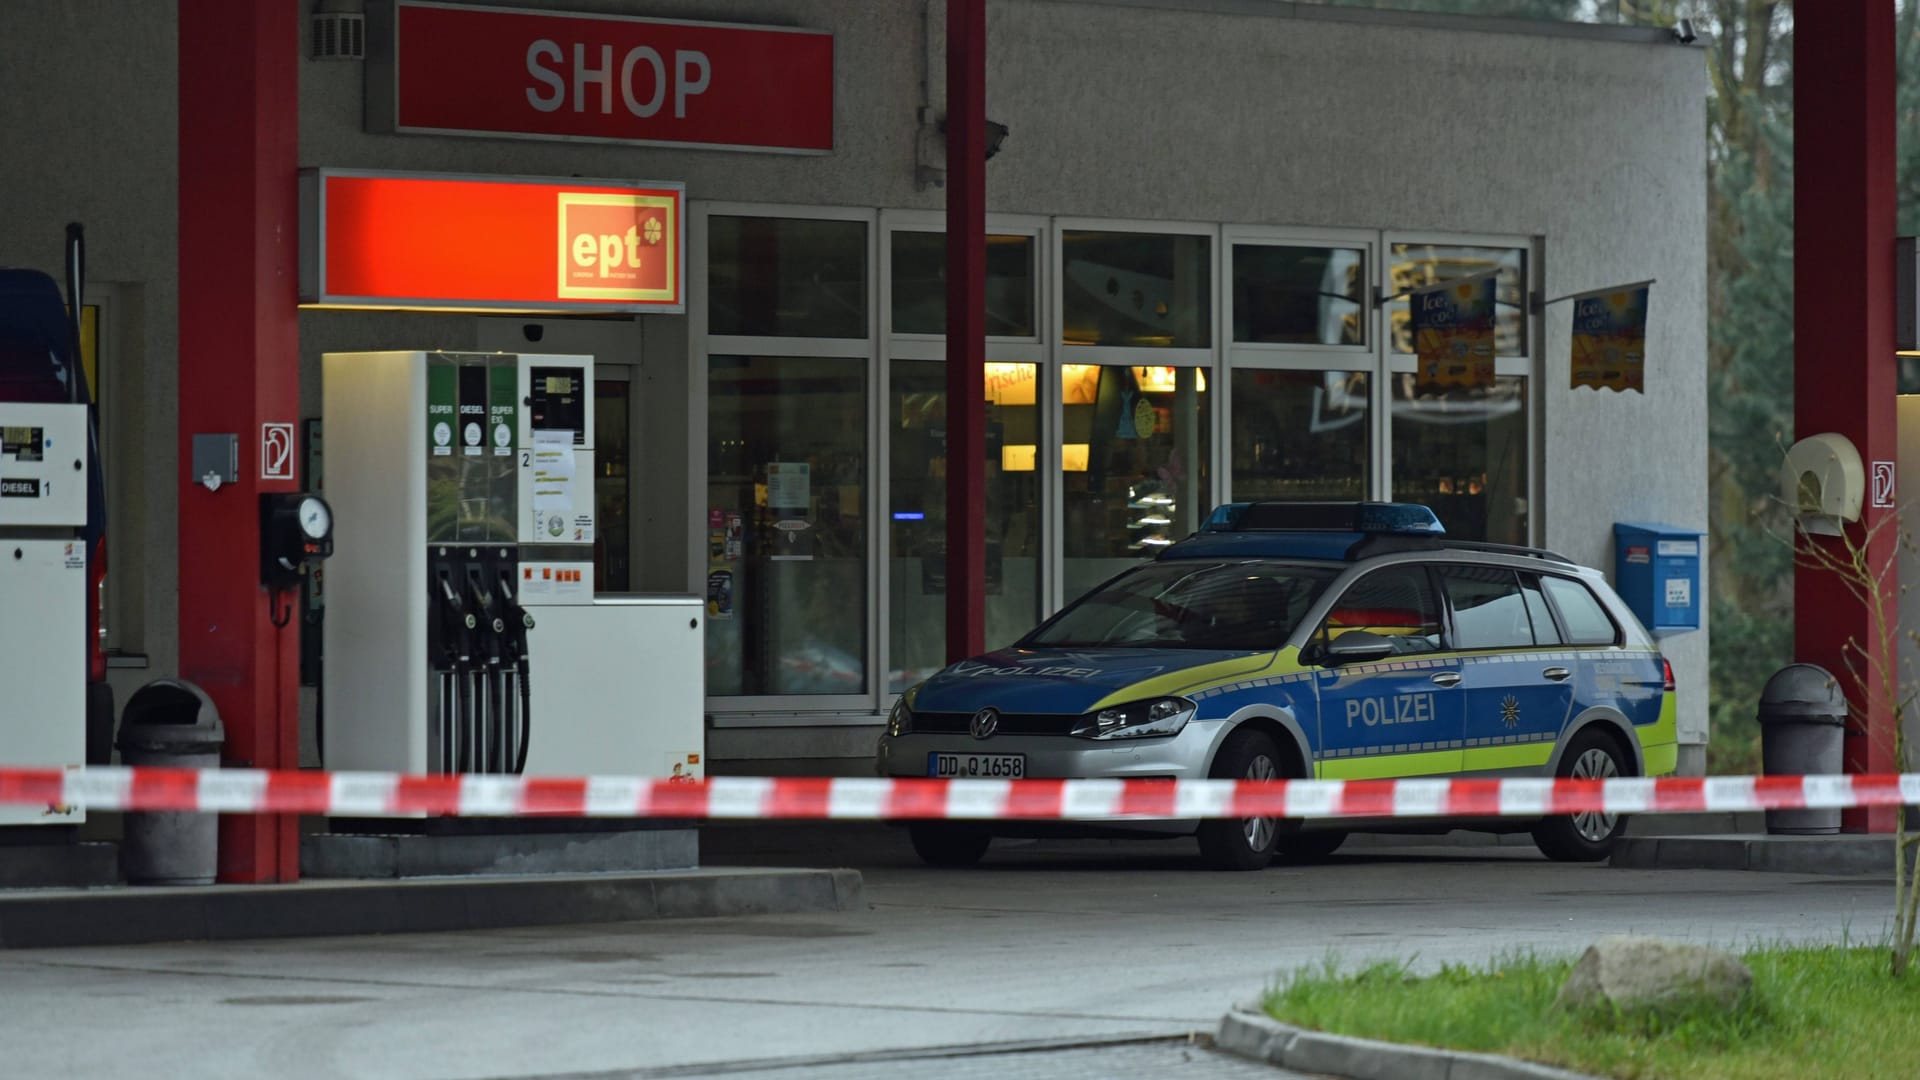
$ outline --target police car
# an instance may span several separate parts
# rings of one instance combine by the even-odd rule
[[[1677,724],[1672,670],[1647,632],[1599,573],[1546,550],[1450,540],[1429,508],[1414,504],[1240,504],[1219,507],[1199,532],[1093,590],[1008,648],[953,664],[900,696],[878,746],[878,772],[887,776],[1018,778],[1365,778],[1546,776],[1595,778],[1668,775],[1677,765]],[[1206,862],[1221,869],[1258,869],[1274,860],[1324,858],[1353,830],[1528,829],[1548,857],[1576,862],[1605,858],[1625,822],[1616,815],[1582,814],[1547,818],[1436,822],[1260,819],[1128,823],[1129,832],[1195,834]],[[928,822],[909,826],[916,852],[935,865],[968,865],[1018,825]]]

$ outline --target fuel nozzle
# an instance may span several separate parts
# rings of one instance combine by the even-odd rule
[[[497,594],[503,625],[501,632],[505,659],[508,664],[523,662],[527,655],[527,631],[534,627],[534,619],[519,603],[514,590],[513,572],[510,568],[501,570],[497,584]]]
[[[465,597],[454,585],[449,572],[441,570],[437,580],[437,606],[440,617],[440,639],[442,667],[455,667],[469,663],[473,654],[473,635],[478,623],[475,615],[466,609]]]
[[[506,622],[499,609],[498,596],[479,566],[468,566],[467,571],[467,589],[474,615],[480,629],[479,634],[480,639],[476,657],[490,664],[498,664],[501,658],[502,638],[507,629]]]

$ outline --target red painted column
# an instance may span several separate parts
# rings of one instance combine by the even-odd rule
[[[1895,131],[1895,5],[1884,0],[1828,0],[1794,7],[1795,437],[1835,431],[1851,439],[1865,462],[1896,460],[1896,363],[1894,355]],[[1845,743],[1848,772],[1884,772],[1893,770],[1891,705],[1873,670],[1877,664],[1894,662],[1875,636],[1867,608],[1827,572],[1801,567],[1795,574],[1795,655],[1832,672],[1846,687],[1855,717]],[[1891,808],[1846,811],[1846,831],[1891,831]],[[1877,535],[1868,552],[1875,566],[1893,562],[1897,541],[1892,524]],[[1854,535],[1857,539],[1895,511],[1868,507]],[[1897,584],[1889,580],[1887,605],[1897,605]],[[1869,676],[1863,689],[1853,672]]]
[[[225,763],[233,767],[290,768],[298,767],[298,624],[276,629],[259,576],[258,493],[295,487],[293,480],[263,481],[263,424],[298,422],[299,357],[297,315],[297,152],[299,20],[306,6],[293,0],[178,0],[179,156],[179,620],[181,676],[200,685],[217,705],[226,729]],[[231,882],[293,881],[298,877],[297,819],[291,816],[224,816],[219,825],[219,878]],[[190,476],[192,436],[197,433],[238,435],[238,481],[211,491]]]
[[[947,473],[946,622],[947,656],[950,663],[984,649],[985,563],[985,382],[985,51],[985,0],[949,0],[947,8],[947,188],[946,224],[947,292],[946,349],[947,409]]]

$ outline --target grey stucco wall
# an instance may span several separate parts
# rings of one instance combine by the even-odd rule
[[[1319,18],[1271,17],[1054,0],[994,0],[989,6],[988,114],[1012,129],[1004,150],[987,166],[990,210],[1014,213],[1538,236],[1546,296],[1649,277],[1659,279],[1652,299],[1647,395],[1567,390],[1567,306],[1548,310],[1537,409],[1540,540],[1584,561],[1611,568],[1613,520],[1648,519],[1704,528],[1706,499],[1704,52],[1677,46]],[[0,118],[19,138],[5,154],[0,260],[58,269],[60,223],[76,218],[89,223],[93,276],[131,288],[138,361],[126,375],[142,406],[121,437],[141,453],[125,470],[137,546],[140,638],[158,675],[172,671],[175,612],[175,80],[173,3],[82,2],[16,5],[0,45]],[[361,64],[288,59],[301,67],[301,165],[679,180],[696,200],[938,209],[943,192],[915,185],[923,97],[938,105],[944,80],[941,0],[662,0],[519,0],[518,6],[801,25],[835,34],[835,152],[809,156],[364,133]],[[470,344],[472,320],[454,315],[302,313],[303,413],[317,412],[319,353],[333,349]],[[1705,739],[1706,633],[1664,641],[1683,682],[1683,738]]]
[[[79,220],[86,228],[89,301],[107,298],[112,305],[101,333],[110,356],[102,401],[113,428],[105,435],[108,482],[119,512],[110,553],[113,629],[121,644],[151,654],[155,673],[175,668],[177,514],[172,485],[176,458],[177,188],[175,4],[170,1],[76,0],[72,2],[9,4],[0,38],[0,264],[36,268],[61,278],[65,223]],[[115,671],[117,699],[123,700],[150,672]]]

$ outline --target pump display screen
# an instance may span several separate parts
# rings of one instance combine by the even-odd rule
[[[40,427],[10,426],[0,429],[0,456],[10,457],[19,462],[41,462],[44,458],[44,429]]]
[[[587,404],[584,394],[584,382],[577,367],[535,367],[529,373],[530,400],[529,405],[532,429],[536,431],[572,431],[575,445],[585,445],[586,410]]]

